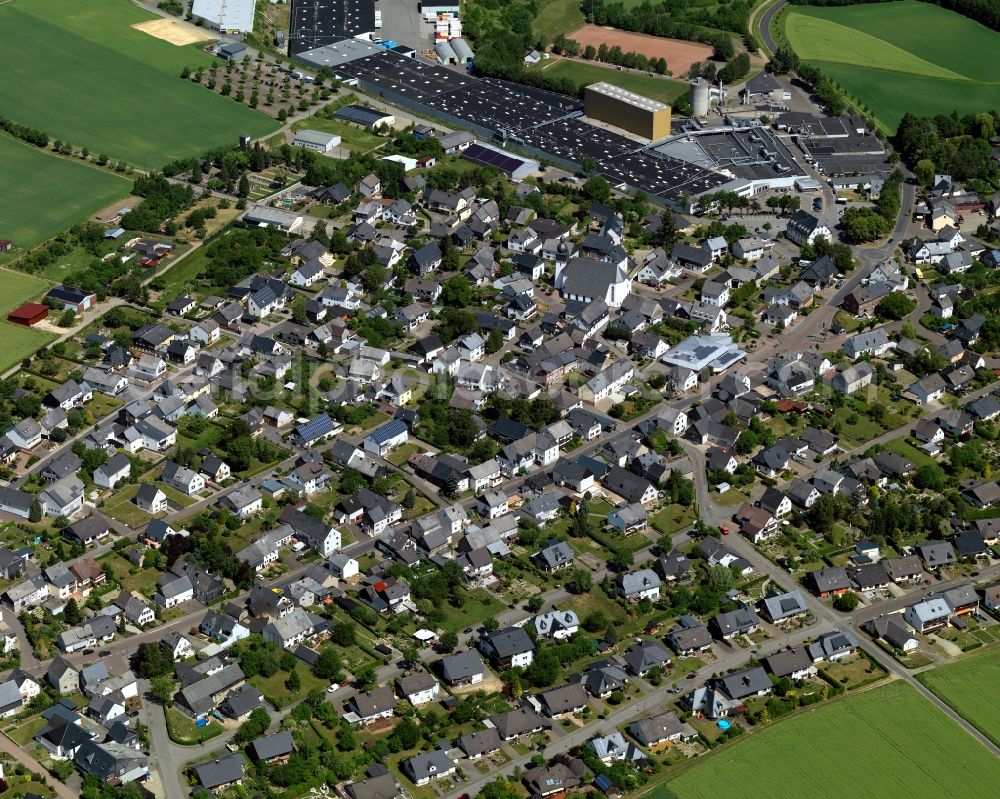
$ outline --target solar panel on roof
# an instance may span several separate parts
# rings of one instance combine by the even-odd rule
[[[374,124],[387,115],[374,109],[367,108],[359,105],[348,105],[337,110],[334,115],[337,118],[363,125],[369,126]]]
[[[484,147],[474,142],[463,153],[464,157],[476,163],[496,168],[504,172],[512,173],[521,167],[525,162],[499,151]]]

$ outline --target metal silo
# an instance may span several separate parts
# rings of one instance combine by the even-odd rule
[[[691,82],[691,96],[692,116],[697,117],[704,117],[708,115],[709,109],[709,83],[699,77]]]

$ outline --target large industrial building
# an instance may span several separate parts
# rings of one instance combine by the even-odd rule
[[[442,122],[452,128],[468,131],[480,141],[468,157],[478,163],[493,166],[518,179],[536,168],[541,159],[575,171],[587,159],[616,189],[645,191],[651,198],[685,214],[693,211],[703,197],[723,189],[748,197],[769,188],[791,187],[797,179],[805,176],[783,139],[756,122],[727,118],[729,124],[709,128],[691,119],[672,125],[669,108],[646,98],[602,84],[588,87],[586,103],[562,94],[490,78],[477,78],[468,72],[400,53],[395,47],[364,36],[333,41],[295,54],[296,59],[314,68],[327,67],[340,79],[387,103]]]
[[[291,0],[289,28],[289,55],[294,55],[338,42],[344,39],[372,35],[376,30],[376,16],[374,0]]]
[[[217,30],[224,34],[241,34],[252,32],[254,23],[255,7],[255,0],[193,0],[191,11],[192,17]]]
[[[656,151],[672,158],[731,178],[723,188],[743,196],[750,196],[769,189],[789,188],[806,175],[783,140],[777,137],[768,127],[755,123],[744,123],[730,126],[705,127],[689,124],[665,142],[656,146]]]
[[[650,140],[658,140],[670,134],[671,109],[668,105],[604,82],[600,82],[585,87],[585,115],[592,119],[601,121]]]

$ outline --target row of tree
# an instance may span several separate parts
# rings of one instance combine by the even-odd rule
[[[557,54],[572,57],[581,56],[587,60],[595,60],[601,62],[643,71],[654,71],[661,75],[669,75],[670,71],[665,58],[648,57],[644,54],[631,51],[624,51],[618,44],[610,47],[604,42],[597,48],[589,44],[581,50],[580,43],[561,34],[554,40],[552,51]]]

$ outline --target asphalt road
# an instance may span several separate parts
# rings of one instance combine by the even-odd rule
[[[778,48],[777,44],[774,40],[770,30],[771,23],[779,11],[787,4],[787,0],[780,0],[770,7],[758,18],[758,37],[770,54],[775,53]]]

